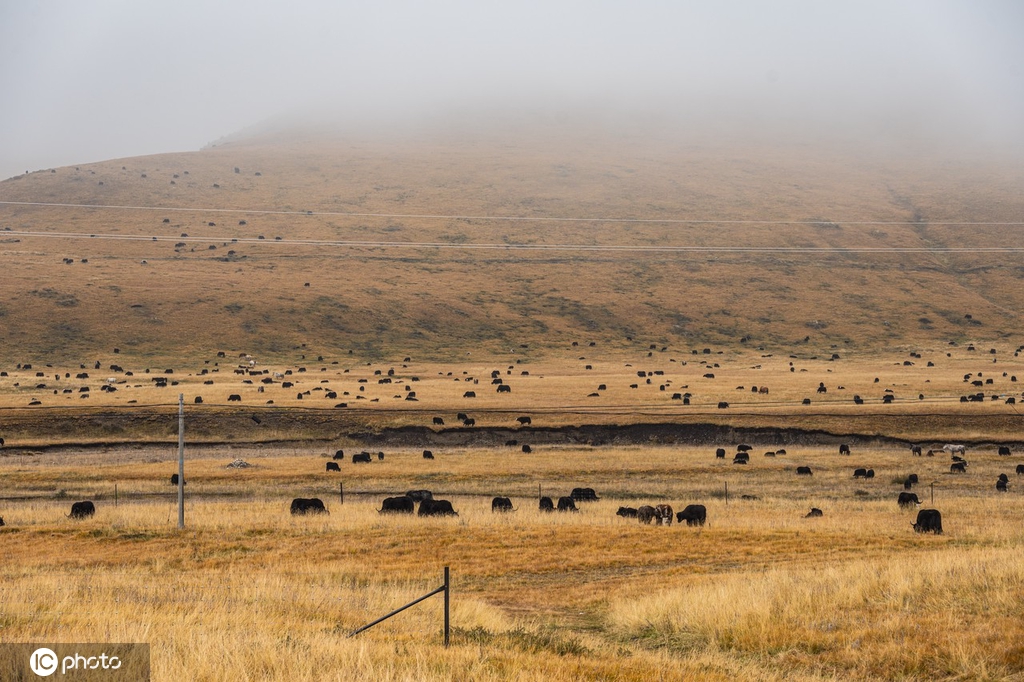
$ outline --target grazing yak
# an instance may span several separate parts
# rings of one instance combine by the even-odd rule
[[[734,455],[733,464],[747,464],[749,461],[749,454],[746,452],[739,452]]]
[[[445,424],[443,418],[439,417],[433,417],[433,425],[437,425],[442,426]]]
[[[545,496],[540,498],[539,503],[539,511],[549,512],[554,511],[554,505],[552,499],[549,497]]]
[[[917,456],[922,456],[922,447],[916,444],[911,446],[911,451],[912,455]]]
[[[998,456],[1011,456],[1011,451],[1009,446],[998,446]]]
[[[996,490],[1000,492],[1007,492],[1007,481],[1001,479],[996,481]]]
[[[333,471],[340,472],[341,470],[338,463],[333,461],[326,463],[326,471],[328,472]]]
[[[2,527],[6,525],[4,521],[3,517],[0,517],[0,527]]]
[[[1024,475],[1024,464],[1018,464],[1016,468],[1016,474],[1019,475]]]
[[[801,466],[796,469],[797,475],[806,475],[810,476],[814,474],[813,473],[810,467],[806,466]]]
[[[295,515],[322,514],[329,514],[322,500],[318,498],[294,498],[290,507],[290,514]]]
[[[173,485],[177,486],[179,483],[179,475],[177,474],[172,474],[170,478],[170,483]],[[183,485],[188,484],[186,483],[188,482],[184,481],[182,483]]]
[[[726,456],[726,452],[725,448],[718,448],[715,454],[716,458],[719,458],[724,459]]]
[[[670,526],[672,523],[674,513],[672,507],[667,504],[659,504],[654,507],[654,518],[657,519],[659,525],[666,525]]]
[[[637,518],[638,512],[637,508],[623,507],[619,507],[618,512],[617,510],[616,515],[625,518]]]
[[[931,532],[937,534],[943,534],[940,511],[933,509],[921,509],[918,514],[917,521],[912,524],[914,531],[920,533]]]
[[[575,504],[575,502],[571,496],[560,496],[557,505],[557,510],[561,512],[569,511],[573,512],[577,512],[579,511]]]
[[[902,508],[908,508],[921,504],[916,494],[916,493],[901,492],[898,497],[898,505]]]
[[[509,497],[494,497],[492,500],[492,512],[509,512],[516,511],[513,506]]]
[[[371,463],[371,457],[370,453],[366,452],[360,452],[362,453],[357,453],[352,456],[352,463]]]
[[[867,469],[863,468],[859,468],[854,470],[853,477],[856,478],[867,478]]]
[[[850,445],[844,443],[839,445],[839,455],[851,455]]]
[[[532,453],[532,449],[530,445],[526,444],[522,445],[521,450],[524,453],[528,453],[526,454]]]
[[[808,513],[803,517],[806,518],[819,517],[823,517],[823,513],[821,509],[812,507]]]
[[[569,495],[574,501],[596,501],[600,499],[593,488],[574,488]]]
[[[458,513],[454,510],[450,501],[446,500],[438,500],[430,499],[421,501],[419,506],[418,515],[423,516],[458,516]]]
[[[966,462],[953,462],[950,467],[950,473],[966,473]]]
[[[685,521],[688,526],[704,526],[706,519],[706,508],[704,505],[692,504],[687,506],[682,510],[676,514],[676,519],[679,524]]]
[[[94,516],[95,512],[95,504],[91,501],[81,501],[73,503],[69,516],[69,518],[82,519]]]
[[[382,507],[378,512],[379,514],[392,513],[412,514],[415,510],[415,503],[413,499],[406,495],[405,496],[389,497],[384,499],[382,503]]]
[[[421,502],[424,500],[428,500],[433,499],[432,491],[421,489],[419,490],[411,490],[406,492],[405,496],[416,502]]]
[[[433,460],[434,458],[432,451],[428,450],[423,450],[422,455],[423,458]]]
[[[655,508],[645,504],[637,509],[637,517],[639,522],[645,524],[650,524],[655,517]]]
[[[334,461],[335,460],[343,460],[344,458],[344,454],[343,450],[337,450],[333,456]]]
[[[531,417],[527,416],[520,416],[515,420],[521,425],[531,425],[532,421]]]

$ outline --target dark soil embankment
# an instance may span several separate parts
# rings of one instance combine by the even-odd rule
[[[821,430],[737,427],[711,424],[670,424],[655,423],[624,425],[590,425],[555,427],[492,428],[480,427],[433,430],[425,427],[407,427],[384,429],[378,432],[351,433],[349,439],[371,446],[503,446],[514,441],[516,445],[584,445],[595,446],[618,445],[691,445],[726,446],[743,443],[752,443],[767,446],[822,445],[855,444],[864,446],[881,445],[909,445],[906,441],[894,438],[831,433]]]
[[[484,424],[470,427],[424,426],[427,416],[418,413],[344,410],[249,409],[194,411],[186,416],[185,437],[190,446],[314,445],[326,448],[364,445],[378,447],[503,447],[515,440],[517,445],[688,445],[726,447],[744,442],[767,448],[806,445],[906,446],[913,441],[932,448],[953,441],[975,446],[1003,444],[1019,449],[1020,418],[1016,415],[801,415],[797,416],[736,414],[708,419],[692,414],[690,421],[639,423],[579,423],[581,414],[546,414],[541,417],[555,425],[495,426],[487,422],[514,422],[514,414],[482,413]],[[173,411],[153,407],[134,410],[100,410],[72,413],[53,411],[7,411],[0,414],[0,435],[7,439],[0,455],[19,450],[86,449],[105,447],[177,444],[178,419]]]
[[[428,427],[410,426],[348,433],[338,438],[280,438],[247,442],[198,439],[186,439],[188,448],[194,452],[197,447],[204,449],[258,447],[318,447],[326,451],[346,443],[369,448],[422,447],[463,447],[580,446],[700,446],[730,448],[743,442],[764,449],[800,446],[818,446],[837,448],[842,442],[857,448],[882,447],[910,447],[908,440],[877,435],[839,434],[826,431],[789,428],[737,427],[709,424],[654,424],[505,428],[479,427],[434,430]],[[12,443],[0,451],[0,456],[48,452],[77,452],[124,447],[140,449],[176,447],[176,443],[112,441],[106,442],[39,444],[21,446]],[[997,445],[987,441],[961,441],[973,447]],[[1024,442],[999,442],[1018,451],[1024,448]],[[940,448],[942,442],[922,443],[925,448]]]

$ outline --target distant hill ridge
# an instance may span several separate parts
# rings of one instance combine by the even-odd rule
[[[140,208],[94,208],[0,204],[2,361],[81,356],[115,347],[140,357],[191,357],[224,347],[272,355],[303,347],[376,356],[456,357],[466,352],[530,346],[533,352],[566,348],[572,341],[627,345],[626,337],[679,347],[694,345],[841,348],[936,347],[950,341],[1023,338],[1019,222],[1024,214],[1024,168],[996,160],[890,155],[867,149],[723,142],[676,135],[524,126],[505,130],[353,137],[270,134],[225,142],[199,152],[139,157],[36,172],[0,182],[0,201]]]

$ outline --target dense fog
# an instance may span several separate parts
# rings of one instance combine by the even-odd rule
[[[591,115],[627,130],[641,129],[652,121],[699,129],[707,123],[736,135],[772,135],[783,129],[822,139],[839,136],[982,151],[1016,149],[1024,136],[1024,4],[1013,0],[861,0],[848,2],[733,0],[718,2],[485,2],[467,1],[361,3],[179,0],[173,3],[67,0],[47,3],[3,3],[0,12],[0,177],[56,166],[144,154],[198,149],[220,137],[267,126],[333,123],[341,129],[437,124],[476,125],[520,115]]]

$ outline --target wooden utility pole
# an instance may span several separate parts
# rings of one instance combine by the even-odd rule
[[[185,482],[184,475],[184,427],[183,394],[179,394],[179,422],[178,445],[178,529],[184,529],[184,486]]]

